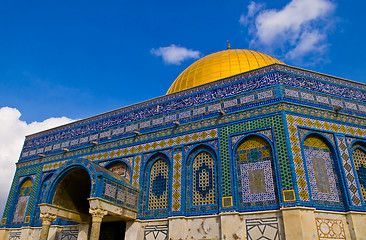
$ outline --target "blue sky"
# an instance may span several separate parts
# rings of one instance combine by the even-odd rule
[[[219,1],[215,0],[155,1],[54,1],[8,1],[0,0],[0,137],[0,174],[3,179],[12,179],[14,171],[14,164],[18,159],[24,135],[73,120],[84,118],[159,96],[164,95],[173,81],[181,72],[198,58],[225,49],[229,40],[232,48],[240,48],[257,50],[271,55],[290,65],[365,83],[366,51],[364,40],[366,33],[364,10],[366,6],[366,1],[297,0],[255,1],[233,0]],[[10,180],[1,180],[3,192],[7,196]],[[0,201],[0,210],[4,201],[4,196]]]

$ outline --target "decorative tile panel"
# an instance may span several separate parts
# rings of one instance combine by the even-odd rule
[[[272,218],[267,218],[247,219],[246,222],[246,229],[247,239],[250,240],[264,239],[273,240],[279,240],[279,225],[277,217],[270,217]]]
[[[330,131],[338,133],[351,135],[361,137],[366,137],[366,129],[348,125],[327,121],[320,120],[316,119],[293,115],[286,115],[287,123],[287,129],[289,137],[292,153],[293,160],[300,200],[305,201],[309,201],[309,191],[307,182],[305,177],[304,162],[301,152],[300,139],[298,128],[302,126],[319,130],[324,131]]]
[[[315,202],[318,201],[322,203],[327,201],[327,205],[331,205],[328,202],[340,202],[339,194],[338,191],[339,187],[337,183],[337,179],[333,165],[334,161],[331,156],[331,153],[329,149],[306,146],[304,146],[304,150],[308,172],[312,196],[312,198]]]
[[[140,173],[141,159],[142,159],[141,155],[138,155],[134,157],[133,173],[132,176],[132,186],[137,187],[138,189],[139,185]]]
[[[276,199],[273,167],[271,162],[272,158],[271,148],[268,142],[261,137],[257,136],[251,136],[244,140],[236,150],[235,159],[237,167],[237,173],[239,196],[239,207],[251,207],[261,205],[272,205],[277,203]]]
[[[174,151],[173,156],[173,169],[172,190],[172,212],[177,212],[181,211],[182,201],[181,197],[182,195],[182,157],[183,159],[182,152],[182,148],[177,148],[178,151]]]
[[[350,156],[346,142],[345,138],[341,137],[337,137],[338,147],[342,161],[342,165],[345,172],[347,188],[350,195],[352,204],[355,206],[362,206],[362,204],[360,196],[357,187],[356,179],[355,174],[353,170]],[[356,161],[354,160],[355,165],[356,165]],[[364,176],[365,178],[363,179],[366,179],[366,175]],[[366,158],[366,153],[365,156]]]
[[[360,184],[361,192],[363,199],[364,202],[366,202],[366,152],[361,148],[357,148],[357,147],[353,149],[352,156],[357,174],[357,177]],[[352,174],[349,178],[352,180],[351,176],[353,176]],[[357,190],[356,188],[355,191]]]
[[[196,206],[199,205],[207,205],[216,203],[216,182],[215,163],[212,155],[205,151],[201,151],[194,159],[192,165],[192,205]]]
[[[342,220],[332,219],[330,219],[316,218],[317,233],[318,233],[319,240],[332,239],[332,240],[339,239],[346,239],[346,236],[344,226]]]
[[[168,225],[147,225],[149,226],[145,226],[144,235],[144,240],[168,240]]]
[[[146,143],[124,148],[117,149],[100,153],[96,153],[91,155],[84,156],[85,159],[93,161],[98,160],[103,160],[111,158],[121,157],[122,156],[145,152],[179,145],[205,140],[216,138],[218,133],[216,129],[211,129],[207,130],[189,134],[180,136],[172,138],[169,138],[157,141],[151,142]]]
[[[281,178],[282,186],[284,190],[289,190],[293,189],[293,185],[291,172],[289,163],[287,150],[286,145],[286,139],[284,131],[284,127],[281,115],[277,115],[269,117],[263,117],[259,119],[256,119],[225,127],[220,128],[220,139],[219,137],[220,145],[221,171],[223,193],[223,197],[227,197],[232,196],[231,189],[231,175],[230,164],[228,140],[231,135],[237,133],[252,131],[256,129],[270,128],[272,127],[274,132],[274,136],[277,148],[277,155],[279,163],[280,169]]]
[[[45,164],[44,163],[43,167],[42,171],[47,171],[57,169],[60,167],[61,167],[61,165],[65,163],[68,160],[63,160],[65,161],[61,161]]]
[[[148,210],[161,209],[166,209],[168,206],[168,190],[169,176],[169,172],[168,165],[164,159],[157,160],[152,166],[150,173],[149,185],[148,208]]]

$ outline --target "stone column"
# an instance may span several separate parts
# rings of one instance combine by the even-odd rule
[[[57,216],[55,214],[47,213],[42,213],[41,212],[40,217],[42,220],[42,227],[40,236],[40,240],[47,240],[49,232],[49,229],[52,221],[56,220]]]
[[[92,216],[92,225],[90,235],[90,240],[99,240],[100,230],[102,220],[105,215],[107,215],[107,211],[104,210],[99,208],[91,208],[90,207],[89,212]]]
[[[292,207],[290,208],[281,208],[283,218],[284,230],[286,238],[287,239],[305,240],[309,240],[318,239],[317,228],[315,222],[314,208],[296,207]]]

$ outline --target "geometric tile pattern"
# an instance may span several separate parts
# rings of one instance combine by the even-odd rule
[[[339,185],[338,187],[336,176],[333,165],[334,163],[334,159],[332,159],[331,154],[329,148],[321,148],[311,147],[306,145],[306,141],[312,136],[308,136],[304,142],[304,150],[309,178],[312,196],[312,200],[339,202],[339,198],[338,193]]]
[[[246,229],[247,239],[250,240],[264,239],[271,240],[279,240],[279,226],[277,217],[272,217],[270,218],[247,219],[246,222]]]
[[[345,138],[337,136],[338,147],[342,161],[342,165],[345,172],[347,188],[350,195],[351,201],[354,206],[362,206],[361,198],[360,197],[357,186],[355,174],[353,170],[350,156],[348,148],[346,142]]]
[[[139,192],[129,186],[129,184],[125,185],[108,179],[104,179],[101,188],[103,188],[102,191],[101,198],[102,198],[109,201],[124,207],[137,210],[138,208],[138,200]]]
[[[62,163],[63,164],[68,160],[64,160],[64,161],[55,162],[46,164],[43,166],[43,170],[41,171],[45,171],[57,169],[60,167],[61,167]]]
[[[275,203],[276,199],[272,167],[271,163],[272,159],[271,148],[268,142],[264,138],[254,135],[247,138],[238,146],[235,156],[237,168],[237,173],[239,196],[239,207],[245,207],[261,205],[270,205]]]
[[[136,187],[137,189],[139,186],[140,170],[141,159],[142,159],[141,155],[138,155],[134,157],[134,163],[132,179],[132,186]]]
[[[216,185],[215,163],[212,155],[205,151],[201,151],[194,159],[192,165],[192,176],[193,174],[192,183],[192,205],[196,206],[199,205],[207,205],[216,203]]]
[[[343,221],[341,220],[334,219],[330,219],[316,218],[317,233],[318,233],[319,240],[328,239],[346,239],[346,236]]]
[[[77,240],[78,236],[79,230],[71,230],[69,229],[65,230],[66,229],[62,230],[61,236],[61,240]]]
[[[144,236],[144,240],[168,240],[168,225],[150,225],[146,226],[145,225]]]
[[[356,136],[365,137],[366,135],[366,129],[337,123],[310,118],[300,116],[290,115],[286,115],[287,123],[287,129],[291,147],[294,166],[299,195],[301,201],[310,201],[309,194],[309,190],[305,175],[304,161],[301,154],[300,137],[298,131],[298,127],[304,127],[316,129],[326,131],[330,131],[343,134],[348,134]]]
[[[36,173],[36,177],[34,181],[33,188],[36,189],[38,188],[39,180],[41,175],[42,167],[43,166],[39,165],[34,167],[28,168],[17,169],[15,173],[14,179],[12,184],[11,187],[6,205],[3,216],[8,216],[9,211],[14,211],[14,206],[12,206],[12,201],[14,196],[17,192],[17,185],[19,181],[18,178],[20,179],[19,176],[26,175],[31,176],[28,174],[32,173]],[[26,216],[30,215],[33,208],[34,201],[36,197],[36,191],[32,191],[31,195],[30,196],[29,204]]]
[[[364,89],[366,88],[360,84],[352,83],[339,79],[324,76],[306,71],[296,70],[287,66],[280,66],[276,65],[266,67],[256,71],[244,73],[230,78],[196,88],[189,91],[184,91],[172,95],[168,95],[148,101],[123,108],[83,120],[72,123],[68,125],[47,131],[27,137],[24,147],[25,149],[40,146],[52,142],[73,138],[77,136],[95,133],[96,130],[116,127],[120,125],[153,117],[163,117],[156,115],[164,113],[170,113],[190,106],[202,104],[211,101],[249,92],[260,88],[281,84],[304,88],[313,91],[336,95],[346,98],[364,102],[366,99]],[[156,108],[159,104],[159,109]]]
[[[363,148],[357,147],[353,149],[352,156],[357,174],[358,182],[359,180],[362,195],[364,203],[365,201],[366,203],[366,153]]]
[[[217,129],[211,129],[207,130],[189,134],[165,139],[157,141],[150,142],[134,146],[123,148],[113,150],[104,152],[97,153],[85,156],[84,158],[91,161],[108,159],[138,153],[156,150],[168,147],[177,146],[177,145],[189,143],[215,138],[217,137]]]
[[[21,232],[20,231],[18,232],[10,232],[9,236],[9,240],[20,240],[21,238]]]
[[[217,213],[218,207],[217,194],[216,165],[216,155],[212,148],[208,146],[198,145],[194,150],[190,152],[186,159],[185,174],[186,185],[185,183],[186,200],[185,198],[187,212],[196,212],[213,213],[211,214]]]
[[[174,212],[181,211],[182,199],[181,201],[182,189],[182,161],[182,151],[178,151],[180,152],[174,152],[173,157],[173,169],[172,190],[172,211]],[[180,150],[182,150],[181,147]]]
[[[168,190],[169,176],[169,172],[168,165],[165,160],[161,159],[158,159],[152,166],[150,172],[150,181],[148,203],[148,208],[149,210],[160,209],[166,209],[168,205]]]
[[[276,155],[279,163],[279,167],[280,177],[282,185],[283,190],[290,190],[294,188],[293,184],[291,172],[291,168],[289,162],[289,155],[287,151],[286,142],[286,137],[281,115],[273,115],[275,116],[264,117],[257,119],[252,120],[225,127],[220,127],[220,147],[221,169],[222,185],[223,197],[227,197],[232,196],[231,181],[232,178],[231,175],[232,174],[230,164],[231,166],[230,157],[231,153],[229,153],[230,148],[228,143],[229,137],[233,134],[251,131],[258,129],[271,127],[273,129],[275,142],[276,142]],[[244,113],[242,117],[244,119]]]
[[[33,183],[31,179],[29,178],[24,182],[23,182],[19,190],[17,203],[15,207],[15,211],[14,211],[12,223],[16,224],[23,223],[24,217],[25,217],[28,204],[31,192],[32,192]]]

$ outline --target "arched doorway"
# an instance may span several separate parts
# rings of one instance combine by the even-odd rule
[[[75,211],[79,213],[85,214],[89,214],[89,205],[88,198],[90,197],[91,183],[90,177],[88,173],[85,169],[81,168],[77,168],[68,172],[62,179],[58,185],[55,192],[52,203],[54,205],[62,207],[69,210]]]

